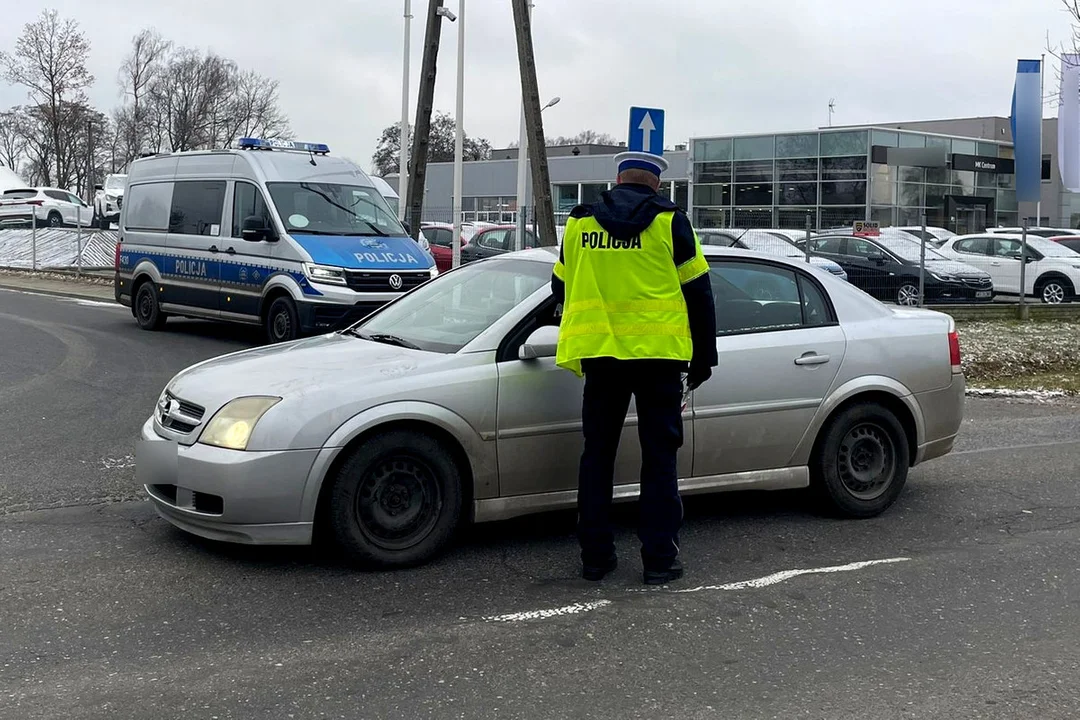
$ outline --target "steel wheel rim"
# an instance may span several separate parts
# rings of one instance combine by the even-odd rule
[[[152,292],[144,289],[140,291],[138,299],[138,309],[139,315],[141,320],[149,321],[152,315],[153,309],[153,301]]]
[[[273,317],[272,327],[275,339],[282,340],[288,338],[291,334],[291,318],[287,310],[281,309]]]
[[[1059,304],[1065,301],[1065,292],[1064,288],[1060,283],[1054,282],[1050,282],[1044,286],[1042,294],[1044,302],[1048,304]]]
[[[876,499],[885,493],[891,484],[897,470],[897,462],[895,445],[889,433],[877,424],[863,423],[850,429],[841,442],[837,457],[837,465],[840,479],[847,491],[854,497],[860,500],[868,501]]]
[[[911,285],[904,285],[899,288],[897,299],[899,305],[910,306],[917,305],[919,296],[918,289]]]
[[[354,507],[354,517],[361,532],[369,541],[383,549],[391,551],[407,550],[425,539],[435,527],[442,504],[441,490],[433,472],[425,463],[414,457],[406,455],[393,455],[379,460],[366,471],[359,486]]]

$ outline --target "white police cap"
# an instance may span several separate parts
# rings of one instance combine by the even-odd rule
[[[619,173],[629,169],[642,169],[659,176],[670,167],[667,160],[661,156],[639,151],[627,151],[616,155],[614,159],[617,165]]]

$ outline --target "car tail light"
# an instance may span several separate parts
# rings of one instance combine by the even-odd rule
[[[114,269],[118,272],[120,268],[121,250],[121,244],[118,240],[115,245],[114,260]]]
[[[950,360],[953,373],[957,373],[961,372],[961,352],[958,333],[954,328],[948,335],[949,342]]]
[[[39,199],[32,199],[28,200],[23,203],[27,205],[38,206],[43,206],[43,201]]]

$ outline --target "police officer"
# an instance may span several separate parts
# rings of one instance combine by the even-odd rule
[[[664,584],[683,576],[677,535],[684,515],[677,484],[677,453],[683,442],[682,411],[685,394],[707,380],[717,362],[714,302],[705,257],[685,212],[656,192],[667,163],[662,157],[637,151],[617,154],[618,184],[593,204],[574,207],[567,222],[562,247],[551,282],[554,295],[563,306],[556,363],[585,378],[582,415],[584,439],[578,486],[578,530],[584,578],[598,582],[617,565],[610,511],[616,455],[631,396],[635,397],[641,453],[639,537],[645,584]]]

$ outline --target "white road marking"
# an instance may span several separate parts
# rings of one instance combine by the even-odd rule
[[[115,302],[110,302],[86,300],[78,299],[80,300],[75,300],[76,304],[85,306],[96,307],[106,307],[118,309],[122,308],[122,306]]]
[[[508,623],[578,614],[590,611],[613,604],[610,600],[593,601],[573,604],[561,607],[513,613],[495,616],[490,616],[482,618],[485,622],[503,622]]]
[[[905,562],[911,559],[907,557],[890,558],[855,562],[844,565],[817,568],[785,570],[758,578],[720,585],[712,585],[669,591],[674,594],[696,593],[706,591],[734,591],[750,589],[758,589],[783,582],[799,576],[813,574],[825,574],[854,571],[873,566]],[[597,600],[558,607],[483,617],[484,622],[514,623],[535,620],[541,620],[585,613],[614,604],[609,600]],[[634,589],[640,592],[649,592],[651,589]]]
[[[695,588],[679,589],[672,591],[676,593],[692,593],[706,591],[735,591],[747,589],[757,589],[780,583],[799,576],[813,574],[824,574],[853,571],[876,565],[891,564],[909,561],[908,556],[856,562],[844,565],[805,569],[795,569],[782,571],[758,578],[720,585],[700,586]]]

